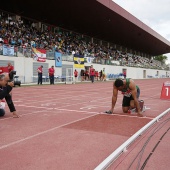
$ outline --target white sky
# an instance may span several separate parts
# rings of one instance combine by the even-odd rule
[[[113,1],[120,6],[133,15],[144,23],[150,27],[162,36],[169,41],[170,41],[170,0],[111,0]],[[166,54],[163,55],[165,55],[169,58],[168,59],[166,63],[170,63],[170,53]]]

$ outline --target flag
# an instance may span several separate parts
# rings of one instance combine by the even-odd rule
[[[80,55],[76,55],[75,53],[74,58],[74,68],[84,68],[84,56]]]
[[[86,62],[88,63],[92,63],[94,59],[93,57],[86,57]]]
[[[55,66],[58,67],[62,67],[62,58],[61,53],[55,52]]]
[[[46,60],[46,50],[44,49],[40,49],[32,48],[33,55],[32,53],[32,55],[34,60],[36,60],[40,62],[45,62]]]
[[[3,55],[6,56],[14,56],[14,47],[9,45],[3,45]]]

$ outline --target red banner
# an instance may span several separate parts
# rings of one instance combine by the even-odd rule
[[[3,73],[8,73],[9,71],[8,72],[8,67],[7,66],[5,67],[0,67],[0,74]]]
[[[45,62],[46,60],[46,50],[44,49],[40,49],[32,48],[33,54],[33,59],[40,62]]]

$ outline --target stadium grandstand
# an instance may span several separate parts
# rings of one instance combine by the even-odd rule
[[[0,128],[1,132],[0,149],[0,170],[109,170],[139,169],[154,170],[168,169],[170,165],[169,159],[170,151],[169,147],[170,113],[169,103],[170,97],[170,66],[155,59],[156,56],[170,53],[170,42],[115,3],[111,0],[50,0],[46,1],[34,0],[23,1],[18,0],[1,1],[0,12],[0,73],[9,72],[10,80],[8,80],[7,74],[1,76],[1,83],[0,92]],[[24,86],[13,88],[5,85],[9,83],[13,87],[12,80],[15,86]],[[9,109],[14,103],[16,107],[16,112]],[[117,85],[113,80],[121,78]]]
[[[164,70],[168,71],[169,69],[166,65],[154,59],[155,56],[170,52],[170,42],[126,11],[110,0],[82,0],[81,3],[77,0],[71,1],[60,0],[56,1],[50,1],[47,6],[39,1],[33,1],[31,0],[27,2],[19,1],[10,1],[10,6],[8,2],[4,2],[0,9],[1,10],[0,17],[0,54],[3,55],[3,45],[9,45],[15,52],[7,54],[13,56],[30,58],[34,57],[34,53],[33,48],[41,49],[45,49],[47,60],[55,60],[55,53],[61,53],[63,61],[73,62],[74,58],[73,55],[79,55],[84,56],[85,63],[92,63],[100,65],[102,66],[97,68],[100,70],[107,65],[122,66],[122,70],[127,70],[128,67],[134,67],[159,70]],[[141,77],[144,78],[158,76],[157,71],[154,75],[148,74]],[[166,78],[169,74],[169,72],[163,73],[159,75]],[[107,71],[107,75],[109,76],[112,71]],[[117,71],[118,75],[123,71]],[[21,77],[25,77],[25,75],[20,75]],[[60,75],[62,77],[62,70]]]

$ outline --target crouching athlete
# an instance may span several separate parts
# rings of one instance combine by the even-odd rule
[[[136,108],[137,115],[142,117],[141,110],[140,105],[138,100],[140,95],[140,90],[139,88],[132,79],[128,78],[124,79],[116,79],[114,83],[113,89],[112,104],[111,108],[108,112],[107,110],[106,113],[111,114],[113,114],[113,111],[117,100],[118,92],[119,91],[121,91],[123,95],[122,108],[123,112],[127,114],[130,109]]]

